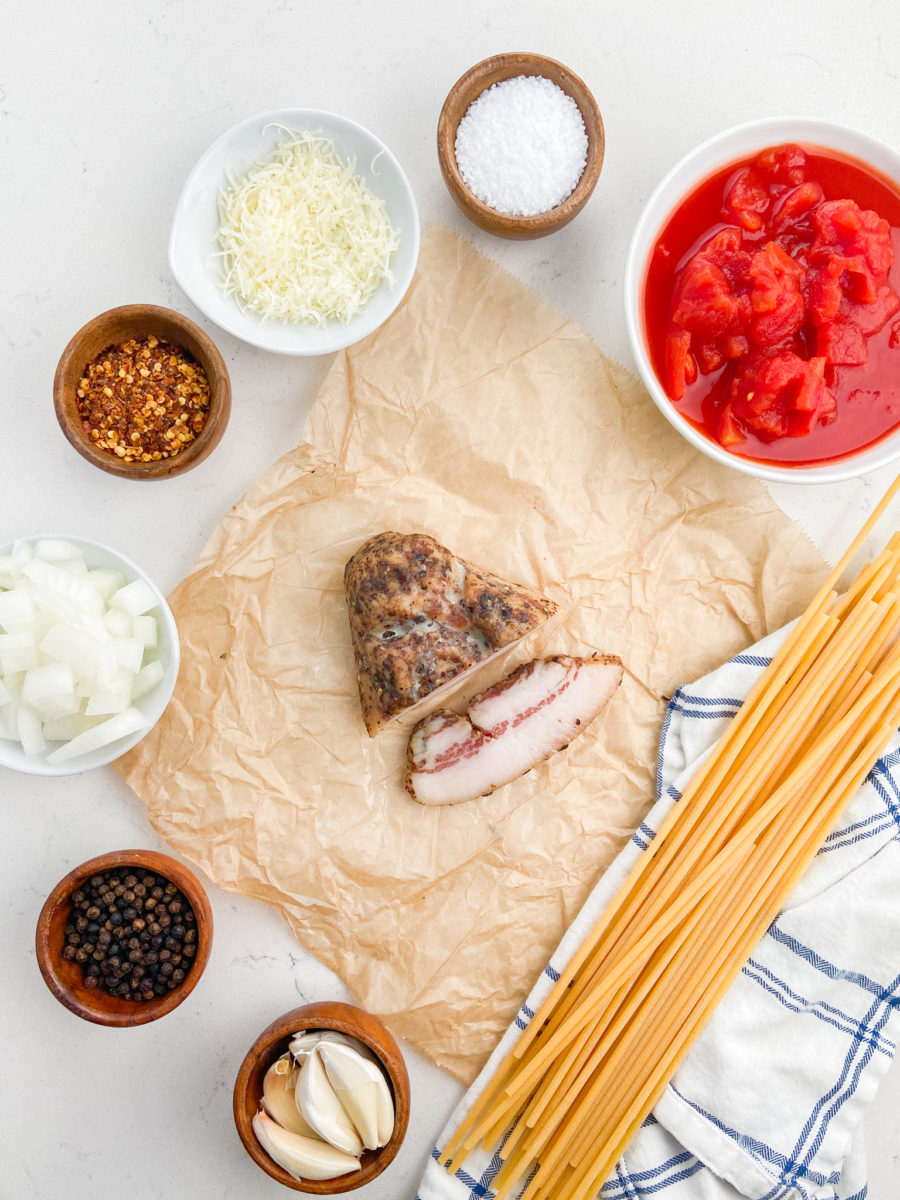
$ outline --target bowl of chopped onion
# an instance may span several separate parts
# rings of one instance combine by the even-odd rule
[[[31,774],[59,776],[78,773],[110,763],[135,745],[158,720],[171,697],[178,671],[180,654],[176,623],[162,593],[133,561],[107,546],[80,538],[48,536],[16,540],[0,547],[0,766]]]
[[[213,322],[242,340],[272,352],[300,356],[326,354],[351,345],[378,328],[399,305],[413,277],[419,249],[419,220],[411,187],[397,159],[374,134],[344,117],[312,109],[280,109],[245,120],[222,135],[202,156],[187,179],[177,205],[169,242],[169,261],[173,275],[190,300]]]

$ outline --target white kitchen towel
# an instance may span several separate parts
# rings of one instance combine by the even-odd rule
[[[860,1119],[895,1051],[900,991],[900,738],[895,737],[756,949],[600,1193],[602,1200],[738,1200],[863,1200],[866,1190]],[[661,738],[655,807],[598,883],[493,1055],[454,1113],[438,1144],[443,1146],[520,1032],[525,1028],[562,969],[647,845],[701,758],[721,734],[786,632],[780,631],[691,686],[679,688],[669,704]],[[436,1148],[420,1185],[418,1200],[489,1200],[500,1160],[479,1150],[449,1172],[436,1161]]]

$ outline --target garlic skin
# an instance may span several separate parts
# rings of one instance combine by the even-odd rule
[[[316,1134],[297,1108],[295,1097],[296,1072],[291,1057],[286,1054],[274,1062],[268,1069],[264,1078],[262,1104],[267,1114],[284,1129],[295,1134],[310,1138],[316,1138]]]
[[[358,1159],[323,1142],[298,1135],[285,1130],[263,1111],[259,1111],[252,1120],[252,1127],[259,1143],[274,1161],[298,1181],[332,1179],[360,1169]]]
[[[354,1047],[324,1040],[317,1049],[328,1079],[366,1147],[372,1151],[384,1145],[390,1140],[394,1124],[394,1107],[389,1088],[382,1069],[366,1055],[359,1053]]]
[[[320,1047],[316,1047],[309,1052],[300,1072],[300,1076],[295,1092],[296,1104],[302,1115],[319,1137],[348,1154],[358,1157],[363,1153],[363,1143],[355,1127],[340,1101],[327,1077],[320,1056]]]

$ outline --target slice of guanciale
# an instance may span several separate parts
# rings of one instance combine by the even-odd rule
[[[346,562],[344,582],[363,718],[369,735],[374,736],[386,723],[532,631],[556,611],[556,604],[532,589],[503,580],[459,558],[434,539],[421,533],[405,534],[389,531],[371,538]]]
[[[413,730],[408,744],[406,786],[411,796],[422,804],[453,804],[485,795],[514,780],[565,746],[602,712],[622,680],[623,668],[620,658],[604,655],[586,659],[564,656],[534,660],[521,666],[505,679],[473,698],[465,716],[442,709],[422,720]]]

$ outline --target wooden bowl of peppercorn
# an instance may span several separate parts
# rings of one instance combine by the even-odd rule
[[[53,389],[55,412],[64,435],[80,454],[97,467],[120,477],[143,480],[165,479],[193,468],[209,456],[224,434],[231,410],[231,383],[222,355],[202,329],[182,314],[167,308],[146,304],[134,304],[108,310],[89,321],[71,339],[58,362]]]
[[[448,93],[440,114],[437,135],[439,165],[446,185],[458,208],[476,225],[494,235],[514,239],[527,239],[545,236],[563,228],[581,211],[592,193],[599,177],[605,152],[605,135],[601,113],[594,97],[582,79],[559,61],[539,54],[523,52],[510,52],[495,55],[476,64],[463,74]],[[582,120],[586,137],[586,156],[581,174],[571,191],[557,203],[543,211],[524,214],[502,211],[489,205],[468,184],[457,160],[457,135],[460,123],[476,100],[495,85],[524,76],[541,78],[555,85],[576,105]],[[531,150],[537,152],[545,131],[534,129]],[[535,170],[542,164],[536,161],[527,165]],[[520,170],[527,164],[517,163],[515,169]],[[490,146],[484,146],[485,153],[490,153]]]
[[[147,850],[124,850],[97,856],[68,873],[50,893],[41,911],[36,928],[36,956],[43,977],[54,996],[78,1017],[101,1025],[121,1027],[146,1024],[169,1013],[186,999],[199,981],[209,956],[213,929],[211,907],[202,885],[190,870],[170,856]]]

